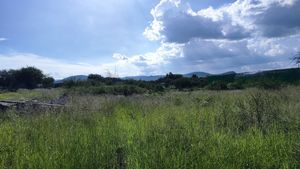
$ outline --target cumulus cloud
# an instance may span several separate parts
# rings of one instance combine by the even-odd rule
[[[274,4],[270,5],[264,12],[258,15],[255,21],[255,23],[257,26],[258,30],[262,32],[263,36],[270,37],[280,37],[293,34],[296,34],[300,32],[300,2],[299,0],[297,1],[293,1],[288,4],[289,5]]]
[[[294,53],[300,49],[297,45],[300,41],[300,36],[286,39],[273,39],[273,40],[262,38],[254,39],[250,40],[236,41],[225,41],[221,40],[217,41],[211,40],[203,40],[199,39],[191,41],[183,47],[183,53],[184,57],[179,60],[173,60],[173,64],[177,65],[174,67],[180,68],[180,65],[188,65],[186,71],[191,68],[196,71],[203,70],[219,73],[232,70],[239,71],[244,71],[243,67],[250,67],[246,70],[250,69],[254,70],[255,64],[257,69],[267,69],[288,67],[292,65],[290,65],[289,57]]]
[[[125,55],[123,55],[119,53],[114,53],[112,57],[117,60],[128,60],[128,57]]]
[[[91,64],[76,63],[72,64],[61,60],[53,59],[41,56],[29,53],[13,53],[5,55],[0,55],[0,69],[17,69],[28,66],[34,66],[40,69],[45,73],[49,74],[57,79],[64,78],[68,76],[76,75],[81,74],[87,74],[92,73],[103,72],[103,70],[100,66],[90,65]]]
[[[235,40],[242,39],[246,38],[250,36],[250,32],[242,25],[238,23],[234,23],[231,17],[226,13],[220,10],[215,10],[212,8],[204,9],[197,12],[193,11],[188,3],[183,3],[179,0],[178,1],[168,0],[162,0],[151,12],[154,19],[150,26],[145,29],[144,35],[151,40],[157,40],[162,39],[167,42],[185,43],[194,38],[211,39],[228,39]]]
[[[219,8],[215,8],[211,7],[197,11],[193,10],[191,5],[187,1],[181,0],[162,0],[151,12],[153,20],[149,26],[145,29],[144,36],[150,40],[160,40],[162,45],[171,44],[180,44],[177,48],[179,57],[165,57],[160,61],[167,69],[186,72],[203,70],[213,72],[221,72],[227,70],[233,70],[240,71],[260,69],[277,68],[289,67],[289,57],[299,50],[300,34],[300,0],[238,0],[232,3],[226,4]],[[147,55],[143,58],[147,60]]]
[[[34,66],[42,70],[43,72],[52,76],[56,79],[61,79],[69,76],[78,75],[87,75],[93,73],[102,74],[100,75],[106,76],[110,73],[114,73],[116,67],[118,72],[116,72],[118,76],[135,75],[140,75],[140,68],[133,64],[127,62],[123,60],[119,60],[118,62],[114,63],[94,64],[84,63],[73,63],[67,62],[62,60],[45,57],[30,53],[10,53],[12,54],[0,55],[0,69],[17,69],[28,66]]]
[[[200,40],[193,42],[189,43],[185,46],[184,53],[185,62],[189,63],[186,65],[194,65],[191,63],[196,63],[198,70],[206,70],[219,73],[221,72],[234,70],[237,71],[245,71],[244,67],[250,67],[252,71],[266,69],[282,68],[291,67],[290,57],[300,50],[300,46],[297,45],[300,43],[300,35],[290,37],[282,38],[272,38],[260,37],[239,41],[210,41]],[[182,60],[180,64],[184,63]],[[197,61],[198,58],[201,62]]]
[[[155,51],[137,55],[135,55],[128,57],[124,55],[120,54],[115,54],[114,53],[113,58],[117,59],[116,66],[119,67],[123,67],[128,70],[122,71],[118,68],[119,72],[123,72],[122,76],[135,75],[146,75],[163,74],[167,72],[163,67],[168,64],[170,63],[169,60],[182,57],[182,45],[173,43],[162,43],[160,47]],[[128,71],[129,67],[132,71],[129,75]],[[125,59],[122,58],[127,58]]]
[[[128,57],[125,55],[119,53],[115,53],[112,57],[117,60],[115,62],[103,63],[95,63],[91,64],[87,63],[72,63],[62,60],[50,58],[38,55],[31,53],[20,53],[0,54],[0,70],[5,69],[17,69],[28,66],[34,66],[42,70],[43,72],[52,76],[56,79],[61,79],[69,76],[78,75],[87,75],[93,73],[100,74],[104,76],[113,76],[117,77],[134,76],[148,74],[148,75],[166,73],[160,68],[165,64],[167,64],[167,59],[181,57],[181,45],[175,44],[164,44],[153,52],[149,52],[144,54]]]
[[[144,31],[144,36],[150,40],[160,41],[160,47],[154,51],[129,56],[121,53],[115,53],[111,56],[116,61],[109,63],[90,64],[74,63],[69,63],[65,61],[40,56],[33,54],[15,53],[7,55],[0,55],[0,69],[17,68],[28,66],[35,66],[42,69],[46,73],[48,73],[56,78],[63,78],[71,75],[95,73],[104,75],[111,74],[116,74],[121,77],[126,76],[164,74],[168,72],[185,73],[193,71],[206,71],[212,73],[219,73],[227,71],[252,71],[264,69],[283,68],[291,66],[289,59],[293,54],[300,50],[300,6],[300,0],[238,0],[229,4],[225,4],[219,8],[215,8],[211,7],[197,11],[194,11],[191,5],[183,0],[161,0],[151,12],[153,20]]]
[[[157,40],[161,39],[167,42],[185,43],[194,38],[209,39],[215,39],[238,40],[252,37],[259,33],[263,36],[268,37],[276,37],[299,33],[300,27],[300,0],[251,0],[243,1],[239,0],[231,4],[224,5],[223,7],[216,9],[211,7],[197,11],[193,11],[190,5],[186,1],[162,0],[151,12],[154,19],[149,27],[146,28],[144,35],[151,40]]]

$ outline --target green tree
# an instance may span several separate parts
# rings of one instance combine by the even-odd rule
[[[180,78],[173,81],[174,86],[178,89],[190,88],[193,87],[192,79],[190,78],[186,78],[182,77],[184,78]]]
[[[54,78],[50,77],[44,77],[42,81],[42,86],[45,88],[49,88],[53,87],[55,79],[54,81]]]
[[[0,73],[0,88],[6,88],[8,85],[9,73],[5,70],[1,70]]]
[[[198,76],[195,74],[193,74],[191,78],[194,79],[198,79]]]
[[[100,81],[104,79],[101,75],[95,74],[91,74],[88,76],[88,80],[91,80]]]
[[[15,71],[13,76],[15,77],[14,87],[19,88],[25,88],[32,89],[38,87],[38,85],[41,85],[43,80],[44,75],[43,75],[42,71],[34,67],[25,67],[27,68],[22,68],[19,70]]]

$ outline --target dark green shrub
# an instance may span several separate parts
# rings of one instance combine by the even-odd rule
[[[82,94],[80,95],[92,94],[94,95],[105,94],[122,95],[127,96],[135,94],[141,94],[146,92],[146,90],[142,88],[136,86],[122,85],[118,85],[108,86],[102,85],[100,86],[81,86],[69,88],[69,92],[73,93]]]
[[[268,128],[276,123],[279,123],[281,119],[280,118],[281,113],[282,113],[279,106],[279,100],[277,96],[268,92],[260,90],[254,90],[249,93],[245,99],[246,100],[238,100],[237,103],[239,110],[240,130],[244,130],[248,129],[252,127],[256,127],[263,131],[264,132],[266,132]]]
[[[213,81],[213,82],[209,84],[206,88],[210,90],[227,90],[228,88],[227,89],[227,84],[222,81]]]
[[[227,85],[227,89],[232,90],[236,90],[243,89],[243,87],[240,83],[236,82],[231,82],[233,83],[228,83]]]
[[[44,78],[43,78],[42,82],[42,86],[45,88],[50,88],[54,86],[54,78],[50,77],[46,77]]]
[[[163,86],[159,85],[155,85],[157,86],[155,87],[154,92],[164,92],[164,90],[165,90]]]
[[[178,89],[190,88],[193,87],[192,80],[193,79],[187,78],[179,78],[175,80],[171,83]]]
[[[259,82],[258,82],[257,86],[260,88],[270,90],[278,90],[282,88],[283,84],[284,83],[281,83],[278,81],[270,79],[265,79],[263,80]]]
[[[175,97],[174,100],[174,105],[179,106],[183,104],[183,102],[182,98],[178,97]]]
[[[104,79],[101,75],[95,74],[91,74],[88,76],[88,80],[96,81],[100,81]]]

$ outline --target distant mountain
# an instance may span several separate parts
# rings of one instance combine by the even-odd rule
[[[155,81],[161,78],[165,77],[165,75],[156,75],[154,76],[130,76],[121,78],[121,79],[126,80],[133,80],[150,81]],[[60,80],[56,80],[55,82],[56,84],[61,83],[63,83],[65,81],[84,81],[88,79],[88,76],[84,75],[77,75],[75,76],[71,76]],[[204,72],[191,72],[193,73],[183,74],[184,77],[192,77],[194,74],[198,76],[199,77],[206,77],[211,74]]]
[[[63,79],[66,81],[70,80],[77,81],[84,81],[88,79],[88,76],[84,75],[77,75],[75,76],[71,76],[67,78]]]
[[[154,81],[159,79],[165,77],[165,75],[157,75],[155,76],[131,76],[122,78],[122,79],[127,80],[135,80],[150,81]],[[211,74],[204,72],[191,72],[193,73],[183,74],[184,77],[192,77],[194,74],[198,76],[199,77],[206,77]]]
[[[198,76],[199,77],[215,76],[232,75],[236,74],[238,76],[246,76],[263,74],[273,72],[278,72],[287,71],[285,70],[270,70],[268,71],[249,72],[238,73],[231,71],[219,74],[211,74],[204,72],[195,72],[184,74],[182,75],[185,77],[192,77],[194,74]],[[126,80],[135,80],[150,81],[154,81],[159,79],[165,77],[165,75],[156,75],[154,76],[130,76],[121,78],[121,79]],[[84,75],[78,75],[74,76],[71,76],[64,79],[55,81],[55,83],[61,83],[65,81],[71,81],[69,80],[78,81],[84,81],[88,79],[88,76]],[[288,69],[286,70],[291,70],[289,69]]]
[[[150,81],[155,81],[165,76],[163,75],[158,75],[154,76],[132,76],[121,78],[124,80],[135,80]]]
[[[237,73],[233,71],[228,71],[230,72],[226,72],[218,75],[233,75],[237,74]]]
[[[206,77],[211,74],[204,72],[193,72],[191,73],[185,74],[182,76],[187,77],[192,77],[193,75],[197,75],[199,77]]]
[[[57,84],[62,83],[66,81],[86,81],[88,78],[88,76],[84,75],[74,75],[76,76],[71,76],[60,80],[56,80],[55,83]]]
[[[248,76],[255,75],[260,73],[260,71],[254,71],[252,72],[245,72],[235,74],[238,76]]]
[[[195,74],[199,77],[207,77],[208,81],[225,80],[233,80],[229,78],[238,79],[242,79],[242,81],[246,81],[245,83],[253,84],[257,82],[257,81],[261,81],[265,79],[272,79],[272,81],[282,82],[286,82],[288,84],[292,84],[297,82],[297,80],[299,84],[299,79],[300,69],[298,68],[291,68],[287,69],[269,70],[268,70],[252,72],[245,72],[237,73],[233,71],[227,72],[220,74],[211,74],[203,72],[194,72],[182,75],[185,77],[191,77]],[[155,76],[131,76],[122,78],[120,79],[126,80],[130,80],[130,79],[134,80],[151,81],[155,81],[161,78],[165,77],[165,75],[157,75]],[[66,81],[71,81],[69,80],[78,81],[84,81],[88,79],[88,76],[84,75],[76,75],[78,76],[74,76],[68,77],[64,79],[55,81],[55,84],[60,84]]]

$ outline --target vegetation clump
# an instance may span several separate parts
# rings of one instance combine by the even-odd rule
[[[53,78],[43,74],[42,71],[34,67],[25,67],[27,68],[23,68],[16,70],[8,70],[10,71],[4,70],[0,71],[0,89],[5,89],[14,90],[22,88],[29,89],[33,89],[38,87],[42,87],[49,88],[53,87],[54,82]]]
[[[249,89],[238,91],[199,91],[185,92],[171,91],[161,95],[133,95],[128,97],[112,95],[98,95],[69,93],[67,105],[63,110],[46,110],[36,115],[29,113],[37,111],[28,109],[25,115],[13,109],[0,114],[0,168],[14,168],[18,169],[45,168],[49,169],[64,168],[156,168],[254,168],[300,168],[300,148],[299,144],[300,136],[300,120],[299,87],[287,87],[279,90]],[[36,96],[40,95],[47,98],[55,97],[44,91],[34,91]]]
[[[0,168],[30,169],[37,168],[45,168],[49,169],[64,168],[68,169],[83,168],[198,168],[300,168],[300,120],[299,87],[300,69],[290,69],[270,71],[246,75],[231,73],[201,77],[194,76],[188,77],[171,73],[155,81],[139,81],[105,77],[95,74],[89,75],[86,81],[69,80],[57,85],[53,88],[53,79],[44,75],[39,69],[28,67],[19,70],[1,71],[0,76],[1,100],[29,100],[50,103],[63,102],[64,106],[54,109],[50,107],[41,109],[30,107],[16,109],[0,110]],[[53,89],[34,89],[43,87]]]
[[[185,77],[179,74],[168,73],[166,76],[154,81],[145,81],[127,80],[116,78],[102,77],[101,75],[93,74],[89,75],[87,81],[65,81],[62,85],[63,87],[85,93],[85,92],[97,94],[107,94],[128,95],[146,93],[161,93],[170,90],[178,90],[183,91],[203,89],[216,90],[239,90],[247,88],[260,88],[270,90],[278,90],[288,85],[298,85],[300,81],[300,69],[294,68],[296,69],[275,70],[246,75],[233,72],[227,74],[215,75],[210,75],[206,77],[198,77],[196,74],[191,77]]]

